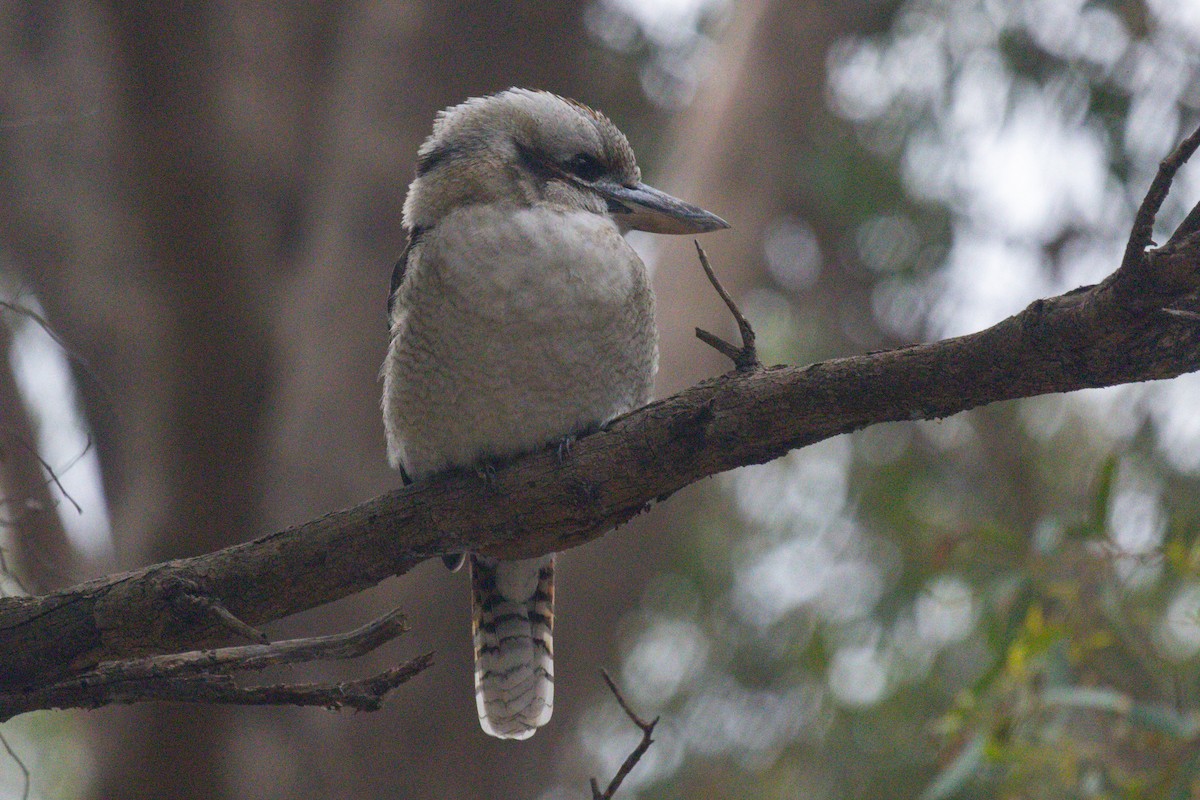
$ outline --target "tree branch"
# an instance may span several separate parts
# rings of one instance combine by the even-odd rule
[[[750,323],[717,277],[702,246],[694,240],[695,245],[700,263],[708,279],[734,318],[742,341],[742,346],[738,347],[705,330],[697,327],[695,331],[696,337],[733,361],[736,370],[740,372],[748,372],[761,369],[762,365],[758,357],[756,346],[756,335]]]
[[[0,688],[30,692],[95,669],[102,662],[209,647],[231,635],[225,623],[212,614],[185,613],[170,601],[185,585],[189,593],[206,595],[247,626],[255,626],[353,594],[434,556],[470,550],[505,557],[529,557],[573,547],[596,538],[692,482],[736,467],[770,461],[796,448],[882,422],[941,418],[997,401],[1171,377],[1200,369],[1200,326],[1187,316],[1200,310],[1200,233],[1192,232],[1137,255],[1099,285],[1038,301],[985,331],[934,343],[832,360],[805,367],[782,367],[726,374],[644,407],[577,441],[564,460],[553,447],[498,466],[487,482],[466,470],[444,474],[292,528],[216,552],[103,578],[42,597],[0,599]],[[1162,198],[1151,192],[1137,218],[1141,226]],[[1177,168],[1183,147],[1168,161]]]
[[[32,709],[78,707],[91,708],[114,703],[160,700],[261,705],[317,705],[329,708],[351,707],[357,710],[377,710],[388,692],[432,664],[432,652],[418,657],[402,665],[365,679],[335,684],[278,685],[243,688],[233,682],[232,673],[262,670],[273,666],[329,659],[353,659],[365,654],[409,630],[405,618],[394,611],[352,632],[327,636],[289,640],[271,644],[250,645],[102,663],[94,669],[60,682],[28,691],[0,691],[0,721]]]
[[[1176,173],[1190,158],[1200,146],[1200,128],[1198,128],[1161,162],[1154,178],[1137,212],[1121,265],[1122,270],[1131,268],[1141,261],[1145,251],[1152,243],[1153,227],[1159,210],[1168,193]],[[1195,221],[1190,214],[1180,227],[1180,232],[1186,234]]]
[[[647,722],[634,713],[606,670],[601,669],[601,674],[608,687],[629,719],[642,731],[642,737],[638,744],[625,759],[604,791],[600,791],[598,783],[594,777],[589,781],[592,794],[592,800],[611,800],[625,779],[645,754],[653,743],[652,734],[660,718]]]

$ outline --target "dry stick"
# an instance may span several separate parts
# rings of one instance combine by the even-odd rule
[[[694,333],[699,339],[732,360],[738,372],[749,372],[761,368],[755,345],[756,338],[753,328],[715,274],[705,252],[699,242],[694,240],[700,261],[708,279],[732,314],[738,326],[742,342],[742,347],[737,347],[709,332],[697,327]]]
[[[175,602],[193,611],[210,614],[226,628],[236,635],[261,644],[269,644],[269,638],[262,632],[238,618],[231,612],[216,598],[196,592],[188,592],[176,598]]]
[[[1152,243],[1153,226],[1158,212],[1168,193],[1176,172],[1181,168],[1200,146],[1200,127],[1177,147],[1171,154],[1160,163],[1158,170],[1138,210],[1121,264],[1120,269],[1124,270],[1140,263],[1144,257],[1145,251]]]
[[[432,664],[432,653],[427,653],[386,672],[360,680],[336,684],[281,685],[247,688],[236,687],[229,673],[261,670],[273,666],[327,659],[347,660],[363,655],[409,630],[405,617],[395,610],[353,631],[326,636],[295,639],[272,643],[221,648],[103,663],[87,673],[29,692],[0,693],[0,720],[39,707],[93,707],[113,702],[133,702],[149,699],[216,703],[316,705],[331,707],[350,706],[358,710],[376,710],[389,691]]]
[[[110,413],[114,413],[115,405],[107,388],[101,381],[98,374],[87,359],[65,341],[54,329],[46,319],[35,311],[18,303],[0,300],[0,310],[5,310],[18,315],[27,317],[40,327],[61,349],[68,359],[79,365],[83,374],[92,380],[99,393],[99,397],[102,402],[101,408]],[[0,124],[0,130],[4,125]]]
[[[244,622],[238,618],[216,599],[198,595],[199,600],[207,605],[211,613],[215,616],[230,630],[250,640],[264,644],[268,644],[269,640],[266,634]]]
[[[238,686],[230,675],[220,673],[161,679],[155,678],[83,686],[76,681],[32,692],[29,696],[0,694],[0,718],[39,708],[90,708],[117,703],[133,703],[149,701],[187,702],[208,704],[317,706],[333,710],[349,707],[357,711],[376,711],[391,691],[432,664],[433,653],[426,653],[385,672],[359,680],[337,683],[282,684],[244,688]],[[51,691],[53,695],[51,700],[44,699]],[[28,704],[34,707],[26,708],[20,704]]]
[[[107,679],[97,673],[107,669],[112,672],[109,680],[127,680],[140,677],[175,677],[214,672],[256,671],[275,666],[329,659],[348,660],[362,656],[409,630],[406,618],[395,610],[353,631],[332,635],[285,640],[271,644],[247,645],[156,656],[117,662],[107,662],[92,672],[55,685],[62,686],[78,682],[93,682]]]
[[[623,710],[630,719],[644,733],[641,741],[625,760],[603,793],[599,789],[598,783],[595,778],[590,779],[593,800],[610,800],[632,769],[637,764],[653,742],[652,733],[660,718],[646,722],[633,712],[606,670],[601,669],[601,675]]]
[[[7,310],[15,314],[26,317],[34,322],[66,352],[81,363],[85,363],[81,357],[76,355],[45,318],[35,311],[21,304],[8,301],[0,300],[0,309]]]
[[[433,656],[432,651],[377,675],[358,680],[336,683],[282,684],[244,688],[237,686],[229,674],[203,675],[148,682],[144,682],[128,693],[120,686],[111,686],[109,694],[99,701],[103,704],[118,702],[140,702],[152,700],[214,704],[315,706],[333,710],[349,707],[357,711],[375,711],[381,708],[386,697],[391,691],[432,664]]]

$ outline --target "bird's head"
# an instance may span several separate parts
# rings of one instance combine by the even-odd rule
[[[410,229],[431,227],[456,208],[479,203],[509,203],[515,206],[531,206],[539,203],[611,216],[622,230],[636,229],[659,233],[692,234],[729,227],[721,218],[642,183],[635,156],[625,136],[607,117],[581,104],[547,92],[514,88],[494,95],[472,99],[439,113],[430,136],[418,150],[417,177],[410,186],[404,209],[405,223]]]

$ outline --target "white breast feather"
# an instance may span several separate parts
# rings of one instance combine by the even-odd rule
[[[384,375],[384,407],[390,457],[418,477],[444,468],[527,451],[630,410],[647,401],[657,360],[652,301],[644,267],[608,217],[584,212],[564,212],[543,207],[520,209],[472,205],[451,213],[421,240],[400,293]]]

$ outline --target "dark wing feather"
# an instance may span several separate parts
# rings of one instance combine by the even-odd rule
[[[406,245],[400,257],[393,268],[387,306],[389,330],[391,325],[391,320],[398,290],[402,284],[406,274],[409,256],[421,237],[428,229],[418,227],[410,231]]]

